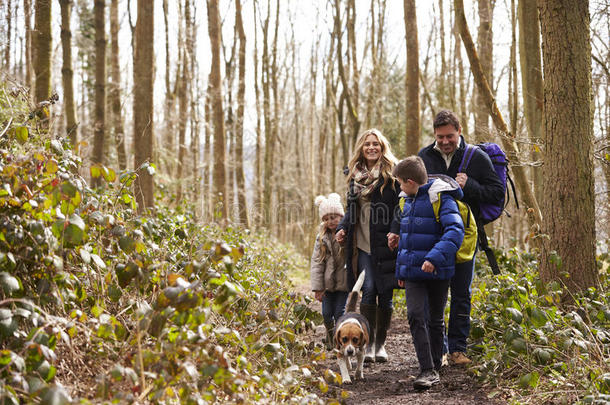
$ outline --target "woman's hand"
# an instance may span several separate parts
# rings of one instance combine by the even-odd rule
[[[324,291],[316,291],[314,292],[315,298],[316,300],[321,302],[323,299],[324,295]]]
[[[393,250],[397,248],[398,247],[399,239],[399,235],[389,232],[387,235],[388,242],[388,246],[390,250]]]
[[[339,244],[343,245],[345,241],[345,230],[341,229],[335,235],[335,239]]]

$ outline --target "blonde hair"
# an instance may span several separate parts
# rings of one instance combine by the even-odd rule
[[[323,236],[328,233],[330,237],[332,243],[334,236],[333,232],[328,228],[326,222],[322,221],[319,226],[317,238],[319,239],[320,252],[317,258],[318,263],[324,262],[328,257],[329,253],[325,245],[322,241]],[[343,247],[339,245],[339,255],[343,255]]]
[[[378,162],[380,165],[380,174],[383,179],[383,184],[381,188],[382,193],[387,183],[391,182],[393,187],[393,179],[392,170],[394,166],[398,161],[391,151],[389,142],[385,136],[376,128],[372,128],[363,132],[357,139],[354,149],[354,154],[348,164],[349,174],[347,178],[348,182],[353,178],[356,171],[356,167],[359,162],[361,167],[366,164],[366,161],[363,152],[363,148],[366,138],[370,135],[376,136],[381,146],[381,156]]]

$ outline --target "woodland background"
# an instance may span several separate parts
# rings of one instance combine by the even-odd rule
[[[359,132],[377,126],[389,139],[399,159],[433,142],[431,119],[443,107],[458,112],[468,142],[495,141],[508,153],[520,203],[518,210],[511,197],[506,214],[487,230],[504,274],[490,278],[484,258],[479,255],[473,297],[472,353],[476,364],[469,372],[501,391],[489,393],[532,403],[610,399],[610,304],[607,292],[610,162],[610,5],[607,1],[529,0],[434,0],[223,1],[165,0],[0,0],[0,287],[0,397],[9,404],[32,399],[41,403],[69,403],[68,396],[104,400],[243,402],[324,401],[324,396],[345,398],[334,373],[319,368],[326,355],[302,336],[316,321],[306,296],[295,294],[287,273],[305,269],[319,219],[313,203],[315,195],[347,190],[343,170]]]
[[[323,1],[312,3],[270,1],[235,2],[156,1],[98,1],[2,0],[3,77],[18,87],[32,88],[31,101],[56,103],[46,124],[51,134],[68,137],[84,163],[85,177],[101,168],[142,169],[135,184],[140,211],[153,206],[155,196],[171,206],[188,205],[203,222],[220,220],[248,228],[265,228],[280,239],[309,249],[317,220],[313,203],[315,195],[345,190],[343,171],[357,136],[365,128],[378,127],[390,140],[397,157],[415,153],[432,140],[430,119],[442,108],[450,108],[462,116],[464,131],[469,142],[494,141],[502,144],[510,158],[522,209],[507,206],[510,213],[489,230],[497,247],[530,246],[541,248],[542,277],[550,281],[557,272],[547,259],[557,253],[568,269],[587,268],[585,272],[575,272],[570,282],[581,288],[595,284],[594,254],[607,251],[609,159],[608,45],[609,3],[602,1],[476,1],[470,2],[441,0],[433,2],[371,0]],[[92,175],[94,186],[102,183]]]

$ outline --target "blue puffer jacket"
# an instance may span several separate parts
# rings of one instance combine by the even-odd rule
[[[459,187],[447,189],[440,194],[441,202],[439,215],[440,223],[436,222],[430,197],[428,192],[434,182],[443,182],[443,179],[435,179],[419,187],[416,197],[406,197],[405,205],[399,219],[400,235],[396,265],[396,278],[400,280],[417,281],[439,279],[450,279],[455,271],[455,255],[463,240],[464,234],[464,226],[456,203],[454,198],[461,199],[464,195]],[[430,261],[435,267],[435,272],[427,273],[420,269],[425,260]],[[394,221],[393,228],[397,227]]]

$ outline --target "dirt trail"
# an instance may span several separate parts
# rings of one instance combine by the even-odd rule
[[[468,374],[464,367],[443,367],[440,373],[441,383],[426,391],[414,391],[413,382],[419,371],[417,359],[415,354],[406,317],[398,315],[393,317],[386,344],[390,360],[386,363],[365,364],[364,373],[364,380],[356,380],[352,384],[336,385],[331,385],[326,397],[339,398],[342,390],[349,392],[346,404],[370,404],[383,405],[416,404],[420,405],[427,404],[459,405],[480,404],[500,404],[506,402],[497,398],[491,399],[487,396],[492,389],[479,387],[474,378]],[[321,369],[328,368],[339,375],[339,369],[333,354],[329,354],[328,358],[319,363]],[[312,338],[320,343],[324,335],[324,329],[321,325],[316,330]],[[314,301],[312,307],[320,312],[320,303]]]

